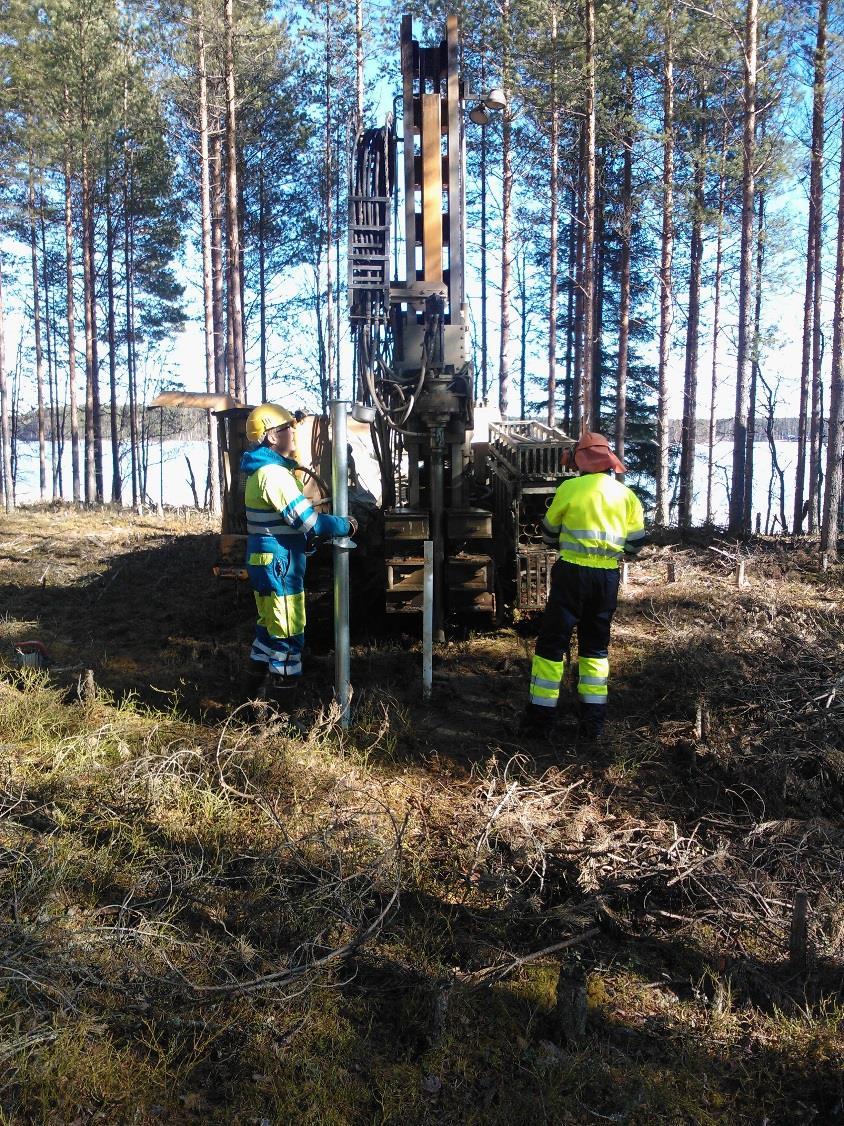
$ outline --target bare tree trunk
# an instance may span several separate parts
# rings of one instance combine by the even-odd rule
[[[748,423],[750,373],[752,354],[752,266],[755,190],[755,148],[758,0],[747,0],[744,63],[744,104],[741,251],[736,393],[736,402],[733,433],[733,458],[730,503],[729,532],[737,537],[748,533],[744,523],[745,503],[745,470]]]
[[[702,149],[694,155],[694,174],[690,255],[689,289],[685,365],[678,508],[678,525],[685,530],[691,527],[694,492],[694,471],[697,429],[697,391],[701,285],[702,277],[703,247],[702,227],[705,207],[704,186],[706,159],[706,105],[704,100],[701,108],[703,122],[699,143]]]
[[[520,305],[520,369],[519,378],[520,400],[520,418],[526,418],[526,393],[528,317],[527,306],[527,273],[526,250],[523,247],[521,267],[518,271],[518,282]]]
[[[585,126],[582,126],[579,134],[577,184],[577,199],[575,212],[574,327],[574,346],[573,353],[574,367],[572,393],[572,417],[571,434],[579,436],[584,426],[583,417],[583,385],[584,341],[583,323],[584,317],[584,296],[585,188],[586,183],[585,164]]]
[[[603,342],[604,288],[605,193],[604,188],[604,174],[605,162],[602,149],[596,163],[596,193],[594,237],[592,344],[591,383],[591,399],[590,416],[594,426],[600,429],[601,423],[601,407],[603,399],[602,358]]]
[[[33,316],[36,369],[37,404],[37,421],[39,456],[39,494],[42,501],[46,499],[46,440],[43,357],[40,304],[40,286],[38,264],[35,213],[34,179],[31,153],[29,159],[28,192],[28,209],[33,297]]]
[[[124,258],[127,379],[129,407],[130,441],[130,455],[133,507],[144,501],[145,493],[141,478],[141,436],[138,423],[136,361],[136,346],[134,324],[134,241],[133,212],[134,194],[132,157],[128,142],[128,85],[124,83],[124,120],[127,140],[124,144],[123,163]]]
[[[224,285],[223,242],[223,205],[221,143],[219,131],[216,127],[210,132],[209,181],[211,200],[211,244],[214,344],[215,388],[218,394],[227,391],[225,355],[225,333],[226,309]]]
[[[2,281],[2,258],[0,258],[0,444],[2,456],[2,474],[0,474],[5,512],[12,513],[15,509],[14,486],[12,475],[12,439],[10,409],[10,399],[5,359],[5,320]]]
[[[752,527],[752,514],[754,465],[754,450],[756,423],[756,409],[759,368],[760,334],[762,299],[762,282],[764,262],[765,204],[764,191],[759,191],[758,196],[758,216],[753,325],[751,376],[749,400],[745,472],[745,500],[744,521],[745,527],[749,532]]]
[[[592,422],[593,387],[594,303],[595,292],[594,267],[595,233],[596,171],[596,124],[595,101],[596,72],[595,55],[595,13],[594,0],[585,0],[586,30],[586,96],[585,119],[585,181],[584,204],[583,271],[583,370],[581,392],[581,430],[588,430]]]
[[[578,194],[573,183],[570,189],[570,196],[567,259],[567,301],[566,324],[566,360],[564,398],[564,424],[567,432],[572,431],[573,375],[574,371],[576,342],[576,311],[578,244],[578,223],[577,218]]]
[[[844,346],[844,157],[840,169],[837,244],[831,374],[830,379],[830,408],[828,434],[825,493],[820,545],[822,551],[828,551],[832,559],[838,560],[839,517],[842,492],[842,459],[844,455],[844,371],[842,367],[842,350]],[[842,114],[842,145],[844,145],[844,114]]]
[[[812,141],[806,268],[801,365],[800,403],[798,417],[798,438],[793,523],[793,532],[798,535],[803,528],[808,426],[808,411],[812,346],[818,303],[814,293],[816,279],[819,275],[819,249],[818,240],[821,218],[824,133],[824,113],[828,0],[819,0],[817,36],[814,58]],[[813,495],[810,479],[809,497]]]
[[[112,478],[111,499],[114,504],[122,505],[122,487],[120,465],[120,439],[118,423],[118,405],[116,348],[114,261],[114,243],[115,239],[113,223],[110,169],[106,177],[106,211],[107,243],[106,252],[107,292],[109,364],[110,410],[110,426],[112,465]]]
[[[813,299],[811,415],[809,433],[808,529],[812,533],[817,532],[819,517],[819,492],[821,465],[822,395],[821,378],[822,354],[822,274],[824,133],[825,127],[826,11],[828,0],[822,0],[823,13],[819,10],[819,36],[818,49],[820,53],[814,95],[817,99],[819,122],[819,135],[817,151],[814,142],[814,107],[813,112],[813,141],[812,164],[817,161],[818,171],[813,186],[817,194],[814,210],[815,236]],[[824,33],[821,40],[821,25]]]
[[[212,273],[211,202],[210,179],[208,92],[205,33],[205,16],[204,3],[200,0],[197,37],[199,86],[200,181],[201,193],[201,221],[206,389],[210,394],[216,390],[214,334],[214,303]],[[216,424],[210,411],[206,413],[208,461],[208,472],[211,512],[216,514],[220,513],[220,476]],[[262,370],[262,401],[266,400],[266,374]],[[262,324],[262,350],[264,346],[264,325]],[[264,294],[262,278],[261,298],[263,304]]]
[[[713,309],[712,354],[708,439],[707,495],[706,506],[706,523],[711,526],[713,519],[713,498],[714,448],[716,433],[716,410],[718,350],[720,326],[720,305],[722,274],[723,244],[723,226],[725,203],[725,167],[727,151],[727,124],[723,126],[719,182]]]
[[[326,0],[325,7],[325,113],[324,154],[325,178],[324,214],[326,249],[326,275],[325,382],[329,401],[334,397],[333,374],[335,340],[332,249],[333,237],[333,211],[332,192],[334,167],[332,140],[333,114],[331,52],[331,36],[330,3]]]
[[[616,382],[615,448],[618,457],[623,463],[626,435],[627,389],[631,296],[631,249],[633,205],[632,196],[632,158],[634,137],[633,69],[628,67],[625,78],[625,102],[626,124],[623,142],[624,150],[622,180],[621,215],[621,247],[619,313],[619,339]]]
[[[231,352],[229,359],[232,368],[234,396],[240,402],[246,402],[245,358],[243,328],[243,298],[241,284],[241,246],[238,207],[238,166],[234,51],[233,0],[224,0],[226,127],[226,196],[229,308],[230,314]]]
[[[85,327],[86,377],[85,422],[85,501],[88,506],[100,499],[97,494],[94,451],[95,443],[95,428],[94,424],[95,402],[94,386],[97,381],[96,328],[96,308],[95,303],[92,234],[92,206],[87,153],[83,147],[82,158],[82,233]]]
[[[364,61],[363,38],[363,0],[355,0],[355,24],[356,58],[355,72],[356,76],[356,112],[358,125],[362,124],[364,117]]]
[[[662,184],[662,218],[660,284],[660,312],[657,423],[658,463],[657,467],[655,523],[665,527],[669,521],[669,469],[668,364],[672,323],[673,197],[674,153],[674,94],[672,25],[673,15],[673,0],[668,0],[666,12],[664,49],[663,88],[663,126],[664,138]]]
[[[508,103],[503,112],[502,135],[502,238],[501,248],[502,260],[500,306],[499,391],[499,407],[502,419],[507,417],[510,374],[511,314],[510,310],[512,263],[513,185],[514,181],[512,143],[512,111],[509,103],[512,92],[512,65],[510,51],[510,19],[511,9],[510,0],[502,0],[503,61],[502,65],[504,88]]]
[[[69,152],[65,151],[64,164],[65,194],[65,245],[66,267],[66,305],[68,348],[68,373],[71,425],[72,490],[74,504],[80,504],[82,496],[81,483],[79,439],[79,424],[76,382],[75,321],[73,254],[73,230],[72,191]]]
[[[61,448],[58,442],[59,426],[58,393],[54,349],[54,341],[55,327],[52,322],[49,273],[47,256],[46,229],[44,210],[44,192],[42,183],[39,193],[39,214],[41,257],[41,280],[44,296],[44,316],[47,368],[48,410],[50,430],[50,447],[52,494],[53,501],[61,497]]]
[[[556,416],[556,375],[558,275],[559,203],[559,115],[557,101],[557,14],[554,3],[551,15],[551,63],[550,180],[549,184],[550,210],[548,356],[547,405],[546,416],[548,426],[554,426]]]

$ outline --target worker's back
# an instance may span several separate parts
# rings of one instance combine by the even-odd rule
[[[560,558],[576,565],[608,569],[616,567],[619,558],[636,553],[644,538],[644,517],[641,503],[630,488],[603,472],[591,472],[565,481],[559,486],[543,521],[543,535],[547,543],[558,548]]]

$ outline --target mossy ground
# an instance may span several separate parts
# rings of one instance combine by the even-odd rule
[[[810,542],[751,545],[746,588],[732,586],[730,567],[707,543],[656,547],[635,571],[613,628],[611,729],[601,747],[583,746],[565,719],[553,745],[522,740],[517,730],[532,643],[531,624],[459,635],[436,653],[433,706],[420,704],[418,639],[410,626],[378,636],[361,613],[353,652],[354,720],[343,732],[330,708],[330,635],[315,621],[300,726],[271,721],[250,725],[235,705],[253,617],[249,592],[213,581],[214,534],[202,519],[31,509],[0,519],[0,1031],[0,1121],[8,1123],[492,1123],[844,1123],[844,825],[844,590],[841,570],[818,574]],[[810,901],[808,966],[789,962],[790,907],[801,889]],[[53,657],[46,674],[16,668],[14,644],[37,637]],[[668,557],[678,566],[678,582],[665,582]]]

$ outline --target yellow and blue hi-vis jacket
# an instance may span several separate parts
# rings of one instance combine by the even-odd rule
[[[315,513],[293,472],[296,464],[265,445],[245,452],[241,460],[241,470],[246,473],[245,498],[247,529],[247,568],[258,611],[258,620],[251,655],[252,660],[267,663],[271,672],[288,678],[300,675],[306,617],[304,587],[307,535],[345,536],[351,527],[347,518]]]
[[[543,520],[542,531],[545,543],[559,549],[559,558],[567,562],[586,567],[608,569],[617,567],[618,559],[634,556],[646,541],[642,504],[630,488],[604,473],[594,472],[566,480],[559,486]]]

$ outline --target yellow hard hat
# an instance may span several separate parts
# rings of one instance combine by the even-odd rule
[[[280,427],[295,425],[296,419],[293,414],[281,406],[274,404],[262,404],[252,410],[246,420],[246,435],[250,443],[258,444],[263,441],[268,431]]]

